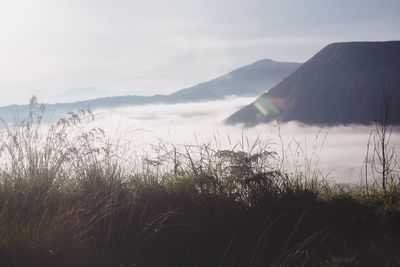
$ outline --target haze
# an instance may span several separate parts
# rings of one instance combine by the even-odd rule
[[[49,102],[62,99],[63,91],[90,86],[110,91],[114,94],[133,94],[146,95],[171,92],[215,77],[236,68],[263,58],[271,58],[275,60],[304,62],[325,45],[331,42],[353,40],[377,40],[400,39],[399,24],[400,2],[395,0],[369,1],[367,6],[363,0],[343,1],[268,1],[264,0],[244,1],[176,1],[126,1],[62,0],[58,1],[42,0],[1,0],[0,5],[0,104],[27,103],[32,93]]]

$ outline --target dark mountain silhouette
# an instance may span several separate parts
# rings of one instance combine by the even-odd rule
[[[400,41],[390,41],[386,42],[360,42],[334,43],[327,46],[285,79],[255,101],[232,115],[227,119],[226,123],[243,123],[248,126],[277,119],[281,121],[297,121],[308,124],[325,125],[352,124],[367,124],[379,120],[382,105],[385,101],[390,107],[389,117],[391,124],[400,124]]]
[[[210,81],[202,83],[192,87],[183,89],[168,95],[140,96],[133,95],[105,97],[89,100],[66,103],[46,104],[46,109],[45,120],[55,120],[69,111],[76,111],[82,109],[89,109],[93,110],[101,108],[108,108],[135,105],[155,104],[158,103],[172,104],[186,102],[195,102],[222,99],[230,95],[243,96],[256,96],[261,94],[272,87],[299,67],[301,63],[281,62],[264,59],[235,70],[225,75]],[[12,121],[19,118],[24,118],[29,112],[29,105],[11,105],[9,106],[0,107],[0,117],[7,121]],[[74,91],[75,94],[79,92]]]

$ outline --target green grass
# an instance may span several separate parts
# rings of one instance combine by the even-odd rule
[[[1,141],[2,161],[0,168],[0,266],[400,266],[400,189],[394,182],[385,190],[374,184],[367,188],[343,188],[309,173],[289,174],[277,167],[275,154],[259,143],[251,146],[247,149],[215,150],[206,145],[188,148],[179,154],[174,148],[162,147],[158,157],[146,160],[130,169],[100,129],[83,129],[80,123],[88,113],[71,114],[51,127],[40,126],[40,107],[33,102],[31,117],[15,127],[5,127]]]

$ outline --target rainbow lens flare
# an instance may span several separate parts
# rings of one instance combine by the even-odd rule
[[[280,113],[280,108],[282,105],[282,101],[276,101],[276,99],[271,98],[263,96],[261,96],[255,101],[253,105],[257,108],[257,110],[265,116],[272,115],[276,115]]]

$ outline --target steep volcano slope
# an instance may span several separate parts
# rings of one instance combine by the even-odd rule
[[[254,102],[235,113],[227,119],[227,123],[243,123],[249,126],[279,118],[282,121],[297,121],[308,124],[326,125],[349,124],[367,124],[377,120],[379,116],[383,100],[386,99],[390,106],[390,118],[392,124],[400,124],[400,41],[392,41],[388,42],[359,42],[337,43],[331,44],[324,48],[293,73]]]

